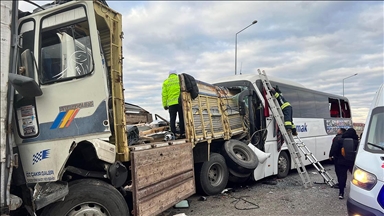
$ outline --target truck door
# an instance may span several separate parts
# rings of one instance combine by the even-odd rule
[[[40,85],[43,95],[35,98],[35,102],[34,107],[38,124],[34,133],[27,133],[20,131],[21,138],[32,138],[23,141],[45,141],[55,139],[63,139],[101,133],[105,132],[109,130],[108,126],[107,105],[106,100],[108,96],[106,77],[103,68],[96,29],[92,29],[93,26],[88,23],[86,8],[82,6],[78,6],[75,8],[69,9],[64,9],[60,12],[41,17],[40,28],[36,36],[35,55],[38,62],[38,71],[36,71],[36,80]],[[17,109],[24,109],[27,107],[22,105]]]
[[[95,25],[91,23],[95,20],[93,10],[87,11],[86,2],[54,11],[50,10],[44,10],[31,18],[27,17],[21,20],[19,30],[23,37],[23,50],[28,49],[32,51],[34,58],[34,71],[25,75],[33,78],[38,83],[43,94],[33,98],[23,97],[16,93],[15,102],[15,114],[17,127],[16,140],[20,153],[27,182],[32,183],[38,182],[55,181],[60,178],[60,172],[70,153],[70,149],[73,142],[77,143],[84,140],[95,138],[108,138],[111,134],[109,125],[107,101],[108,97],[107,78],[105,71],[105,64],[102,58],[98,38],[98,33]]]

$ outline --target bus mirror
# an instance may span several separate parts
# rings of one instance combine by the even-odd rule
[[[34,67],[32,55],[31,51],[28,49],[26,49],[21,55],[21,65],[24,67],[25,73],[26,74],[22,74],[33,79],[34,77]]]
[[[9,80],[10,82],[18,92],[20,94],[25,97],[32,97],[41,96],[42,94],[42,92],[39,86],[35,81],[35,80],[29,77],[24,76],[16,74],[9,74]]]

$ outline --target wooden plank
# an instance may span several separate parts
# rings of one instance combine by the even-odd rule
[[[193,169],[189,171],[173,177],[169,179],[163,181],[154,185],[141,189],[137,194],[137,199],[142,199],[146,197],[150,197],[156,193],[160,191],[171,187],[175,185],[180,182],[183,182],[189,179],[194,177]]]
[[[139,207],[137,208],[138,216],[152,216],[161,213],[180,201],[194,194],[195,192],[194,180],[192,178],[187,181],[181,184],[182,185],[177,185],[171,189],[164,190],[159,192],[156,196],[149,200],[139,201]]]
[[[187,156],[189,153],[189,149],[191,148],[191,144],[189,143],[185,143],[187,144],[173,145],[172,145],[164,147],[148,149],[148,150],[141,152],[135,152],[134,156],[135,156],[136,159],[135,164],[136,167],[140,167],[144,165],[146,165],[150,163],[162,163],[162,161],[168,160],[168,157],[176,158],[177,157],[183,157],[187,158]]]
[[[182,143],[173,145],[140,151],[131,151],[131,155],[133,187],[134,214],[138,216],[155,215],[160,213],[186,198],[194,194],[195,190],[192,143]]]
[[[137,177],[137,181],[136,184],[139,189],[155,183],[163,179],[169,178],[176,174],[182,173],[188,170],[192,169],[193,164],[193,160],[192,158],[188,158],[181,161],[177,161],[175,164],[176,160],[177,159],[171,159],[159,164],[159,163],[148,164],[147,166],[143,166],[138,169],[137,169],[136,173]]]

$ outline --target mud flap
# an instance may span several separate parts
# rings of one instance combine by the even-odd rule
[[[137,145],[131,149],[131,158],[133,203],[133,214],[137,216],[156,215],[164,211],[195,193],[194,166],[192,148],[192,143],[187,143],[183,140],[164,145],[164,143],[156,144]]]

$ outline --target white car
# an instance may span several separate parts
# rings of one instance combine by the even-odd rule
[[[352,216],[380,216],[384,215],[384,84],[382,84],[375,96],[369,112],[356,157],[349,197],[347,203],[348,214]]]

